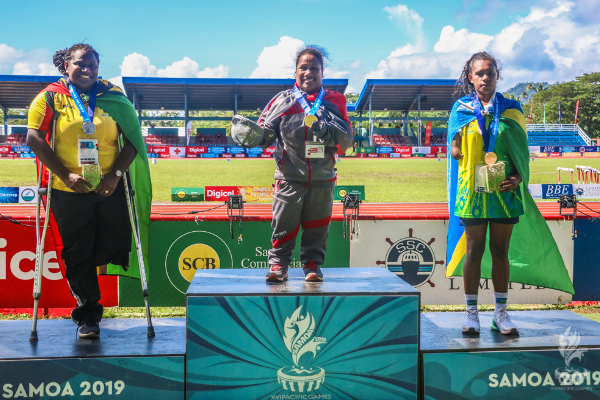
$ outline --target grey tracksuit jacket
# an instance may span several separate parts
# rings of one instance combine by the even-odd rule
[[[275,154],[276,166],[274,177],[276,181],[273,202],[273,230],[272,241],[273,247],[269,252],[269,264],[274,265],[290,266],[296,237],[302,226],[300,257],[301,265],[315,260],[319,266],[324,264],[327,238],[333,203],[333,188],[336,180],[335,165],[335,153],[344,151],[352,144],[353,138],[350,124],[347,115],[345,98],[341,93],[326,91],[322,104],[316,114],[326,132],[318,141],[325,146],[325,158],[305,158],[305,141],[313,141],[313,134],[310,128],[304,126],[305,113],[291,89],[279,93],[270,101],[259,119],[259,125],[274,130],[277,138],[269,143],[262,143],[260,147],[266,147],[277,141]],[[317,94],[309,95],[302,92],[311,107]]]

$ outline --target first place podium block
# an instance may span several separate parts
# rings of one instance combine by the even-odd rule
[[[238,270],[198,270],[187,292],[187,324],[186,391],[188,399],[269,399],[416,399],[419,328],[419,292],[384,268],[328,268],[323,270],[326,279],[320,283],[305,283],[302,269],[289,269],[289,281],[281,283],[265,283],[266,269]]]

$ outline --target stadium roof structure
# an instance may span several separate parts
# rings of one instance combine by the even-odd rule
[[[356,103],[348,105],[348,111],[364,112],[369,111],[401,111],[405,112],[426,110],[449,111],[457,98],[453,96],[454,88],[456,81],[452,79],[367,79],[365,84]]]
[[[262,110],[276,94],[293,86],[295,79],[205,78],[165,78],[143,77],[122,77],[123,85],[128,97],[138,110],[226,110],[243,111]],[[323,79],[323,85],[327,89],[344,93],[348,84],[348,79]]]
[[[22,75],[0,75],[0,109],[6,110],[11,109],[24,109],[28,107],[38,93],[51,83],[57,82],[60,76],[44,76]]]

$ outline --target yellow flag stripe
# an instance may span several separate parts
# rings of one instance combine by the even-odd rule
[[[466,254],[466,236],[464,231],[456,246],[453,252],[452,259],[448,262],[446,270],[446,277],[453,276],[456,269]]]
[[[522,112],[517,109],[507,109],[500,115],[503,117],[509,118],[514,120],[515,121],[520,125],[524,132],[527,132],[524,115],[523,116]]]

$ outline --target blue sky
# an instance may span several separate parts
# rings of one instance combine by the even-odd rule
[[[292,77],[294,68],[293,55],[302,44],[319,44],[329,51],[332,59],[325,72],[325,77],[350,79],[350,90],[359,91],[367,78],[457,78],[465,61],[475,51],[486,50],[499,58],[504,68],[500,88],[507,89],[518,82],[539,81],[553,82],[571,80],[585,72],[600,71],[600,0],[529,0],[481,1],[477,0],[381,1],[336,0],[218,1],[164,1],[150,0],[142,2],[108,0],[91,5],[77,1],[56,2],[25,0],[3,4],[0,43],[0,74],[57,74],[51,63],[53,52],[80,41],[93,45],[101,55],[101,75],[118,83],[121,76],[222,77],[258,77],[273,78]]]

